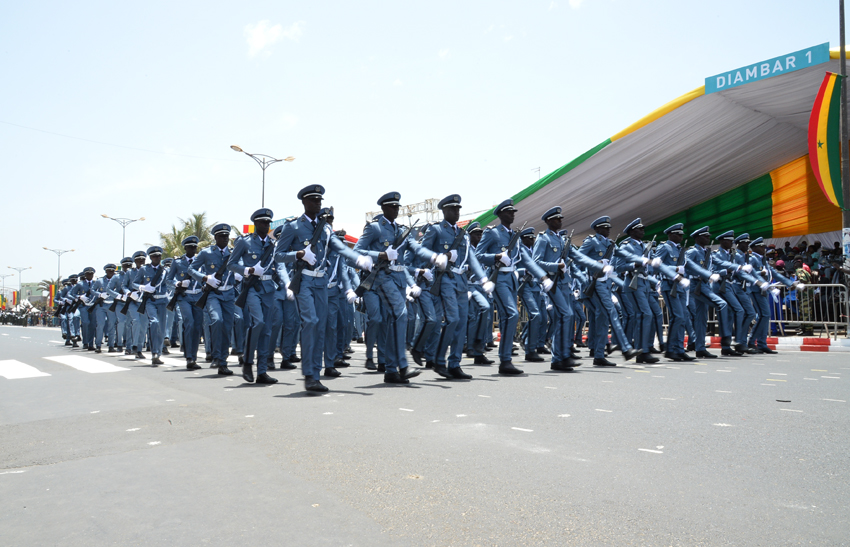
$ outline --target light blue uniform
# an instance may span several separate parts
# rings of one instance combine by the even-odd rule
[[[191,266],[197,258],[197,255],[191,258],[184,255],[173,261],[166,278],[166,283],[173,292],[182,286],[185,291],[182,295],[178,297],[177,304],[182,321],[182,341],[181,348],[186,359],[193,362],[197,360],[201,331],[203,327],[203,310],[194,306],[203,290],[202,283],[192,278],[190,271]]]
[[[140,290],[141,285],[152,284],[155,290],[148,298],[145,308],[145,314],[150,332],[150,345],[152,354],[158,355],[162,353],[164,342],[166,319],[166,306],[168,302],[167,286],[165,282],[166,273],[165,268],[162,264],[155,266],[148,264],[139,269],[131,284],[132,290]],[[141,342],[137,345],[141,348],[144,341],[144,334],[142,334]],[[161,271],[159,279],[155,281],[156,277]],[[141,318],[142,314],[138,314]]]
[[[343,306],[347,304],[346,293],[352,289],[344,269],[346,265],[341,255],[332,248],[328,254],[327,278],[328,288],[328,311],[326,325],[324,359],[325,368],[332,368],[335,361],[342,358],[344,347],[340,348],[340,340],[343,334],[340,321],[343,314]]]
[[[696,244],[686,251],[687,261],[684,268],[692,280],[689,289],[689,300],[688,307],[693,319],[694,337],[694,343],[696,351],[706,351],[705,340],[707,330],[708,308],[712,304],[721,316],[725,315],[727,306],[726,302],[716,294],[709,280],[712,274],[711,255],[709,251]],[[731,329],[730,322],[721,320],[720,325],[721,337],[730,337]]]
[[[194,280],[201,284],[205,276],[214,276],[219,272],[223,272],[220,285],[208,295],[205,310],[209,315],[209,336],[204,339],[212,358],[213,366],[226,366],[229,348],[230,334],[233,327],[233,320],[235,304],[234,276],[232,272],[224,270],[231,253],[228,247],[222,249],[213,244],[200,251],[189,267],[189,273]]]
[[[78,317],[81,324],[81,332],[82,342],[84,347],[93,347],[94,342],[95,330],[94,317],[90,317],[87,309],[84,304],[80,304],[75,312],[75,318]],[[91,297],[93,282],[82,278],[69,292],[69,298],[74,299],[78,299],[82,298],[86,301],[89,301]]]
[[[95,280],[92,289],[96,296],[92,305],[99,300],[99,293],[103,293],[106,295],[104,301],[95,306],[91,316],[95,318],[95,345],[97,349],[101,348],[102,343],[105,333],[108,348],[113,350],[115,343],[115,329],[116,325],[115,312],[110,312],[108,309],[114,301],[114,294],[108,288],[114,275],[113,273],[112,278],[102,277]]]
[[[753,304],[758,314],[755,326],[753,328],[748,344],[761,350],[768,349],[767,339],[770,317],[770,307],[769,300],[772,296],[757,286],[753,284],[749,289]],[[769,283],[778,282],[790,287],[794,283],[767,263],[764,257],[755,252],[750,252],[749,262],[755,272],[759,275],[761,279]]]

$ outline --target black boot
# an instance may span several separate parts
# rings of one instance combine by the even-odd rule
[[[523,370],[516,368],[509,360],[508,362],[501,362],[499,366],[499,374],[506,375],[518,375],[523,374]]]
[[[372,358],[367,358],[365,364],[365,368],[369,370],[377,370],[377,368],[374,363]]]

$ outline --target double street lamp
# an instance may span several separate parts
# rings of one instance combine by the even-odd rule
[[[137,219],[119,218],[114,218],[104,214],[100,216],[115,221],[122,226],[122,252],[121,254],[122,258],[126,256],[125,252],[126,234],[126,226],[134,222],[139,221],[144,221],[146,217],[141,217]]]
[[[44,246],[43,249],[53,252],[57,255],[58,259],[57,274],[57,282],[61,284],[61,255],[68,252],[73,252],[75,249],[68,250],[50,249]]]
[[[277,159],[267,155],[259,154],[252,154],[245,151],[236,145],[230,145],[232,150],[243,153],[255,160],[261,168],[263,173],[262,178],[262,194],[261,207],[264,207],[264,198],[265,172],[266,168],[273,164],[281,161],[292,162],[295,158],[291,156],[281,159]]]
[[[18,301],[17,305],[23,300],[22,287],[22,276],[21,272],[25,270],[31,269],[31,267],[13,267],[9,266],[8,268],[18,271],[19,275],[19,282]]]

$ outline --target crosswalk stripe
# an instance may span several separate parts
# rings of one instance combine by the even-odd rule
[[[86,357],[70,355],[65,356],[45,357],[45,359],[69,366],[81,371],[91,373],[100,373],[124,371],[131,369],[115,366],[96,359]]]
[[[0,363],[0,376],[2,376],[9,380],[14,379],[29,378],[47,376],[52,376],[48,373],[42,372],[37,369],[36,368],[16,360],[2,360]]]

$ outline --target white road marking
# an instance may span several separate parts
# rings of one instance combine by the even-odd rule
[[[733,393],[730,391],[716,390],[717,393]]]
[[[764,384],[759,384],[763,386],[776,387],[776,384],[766,384],[762,383]]]
[[[821,376],[821,378],[834,379],[841,379],[840,377],[834,376]]]
[[[612,410],[596,409],[594,410],[601,412],[611,413],[613,412]]]
[[[483,395],[479,394],[478,396],[484,398],[491,398],[491,396],[487,395]]]
[[[665,376],[657,375],[653,375],[650,377],[657,378],[665,378]]]
[[[440,422],[440,420],[432,420],[431,423],[435,423]]]
[[[545,389],[557,389],[556,387],[544,386]]]
[[[533,430],[529,429],[514,427],[510,428],[513,430],[514,430],[526,432],[533,432]]]
[[[155,441],[147,443],[148,445],[153,446],[161,444],[161,442],[159,441]]]
[[[706,374],[708,373],[704,371],[694,371],[695,373]]]
[[[411,409],[403,408],[399,408],[400,411],[412,412],[415,410]]]
[[[722,423],[716,423],[711,425],[717,426],[724,427],[734,427],[730,424]]]
[[[26,336],[22,336],[19,338],[26,339],[30,339],[30,337]]]
[[[569,417],[572,415],[568,414],[562,414],[558,415],[558,417],[567,418],[565,417]]]
[[[459,418],[461,417],[465,417],[468,415],[463,414],[459,414],[455,416]]]
[[[252,418],[255,416],[253,415],[245,415],[246,418]]]
[[[49,343],[62,344],[64,345],[65,342],[63,341],[49,341]]]
[[[174,399],[170,399],[166,400],[166,402],[172,402],[176,400]]]
[[[728,373],[729,372],[733,372],[730,370],[718,370],[715,372],[724,372]]]
[[[787,374],[785,373],[769,373],[770,375],[787,376]]]
[[[821,399],[825,401],[837,402],[841,402],[843,403],[847,401],[843,400],[827,399],[826,399]]]
[[[812,378],[803,378],[804,380],[817,381],[818,381],[818,379]]]
[[[641,451],[659,454],[663,454],[663,452],[662,451],[649,449],[640,448],[637,450]]]
[[[140,430],[140,428],[130,428],[132,429],[127,429],[126,432],[132,432]]]
[[[11,474],[20,474],[26,472],[26,470],[15,470],[11,471],[8,471],[0,472],[0,475]]]
[[[6,333],[1,334],[4,336],[8,336],[8,334]]]
[[[71,355],[65,355],[67,356],[45,357],[45,359],[69,366],[81,371],[91,373],[102,373],[122,371],[128,371],[128,368],[118,367],[101,361],[96,359],[86,357]]]
[[[777,362],[790,362],[790,360],[788,360],[776,359]]]
[[[665,400],[677,400],[674,398],[667,398],[663,397],[660,399]]]
[[[327,412],[323,413],[323,415],[331,415],[334,413],[332,412]]]
[[[15,379],[29,378],[47,376],[52,376],[48,373],[42,372],[37,369],[36,368],[16,360],[4,360],[0,362],[0,375],[10,380]]]
[[[95,414],[101,412],[98,410],[94,411],[89,412],[92,414]]]
[[[802,410],[786,409],[782,408],[784,409],[779,409],[783,411],[796,412],[800,413],[804,412]]]
[[[680,367],[679,367],[667,366],[669,367],[665,367],[671,369],[680,370]]]

